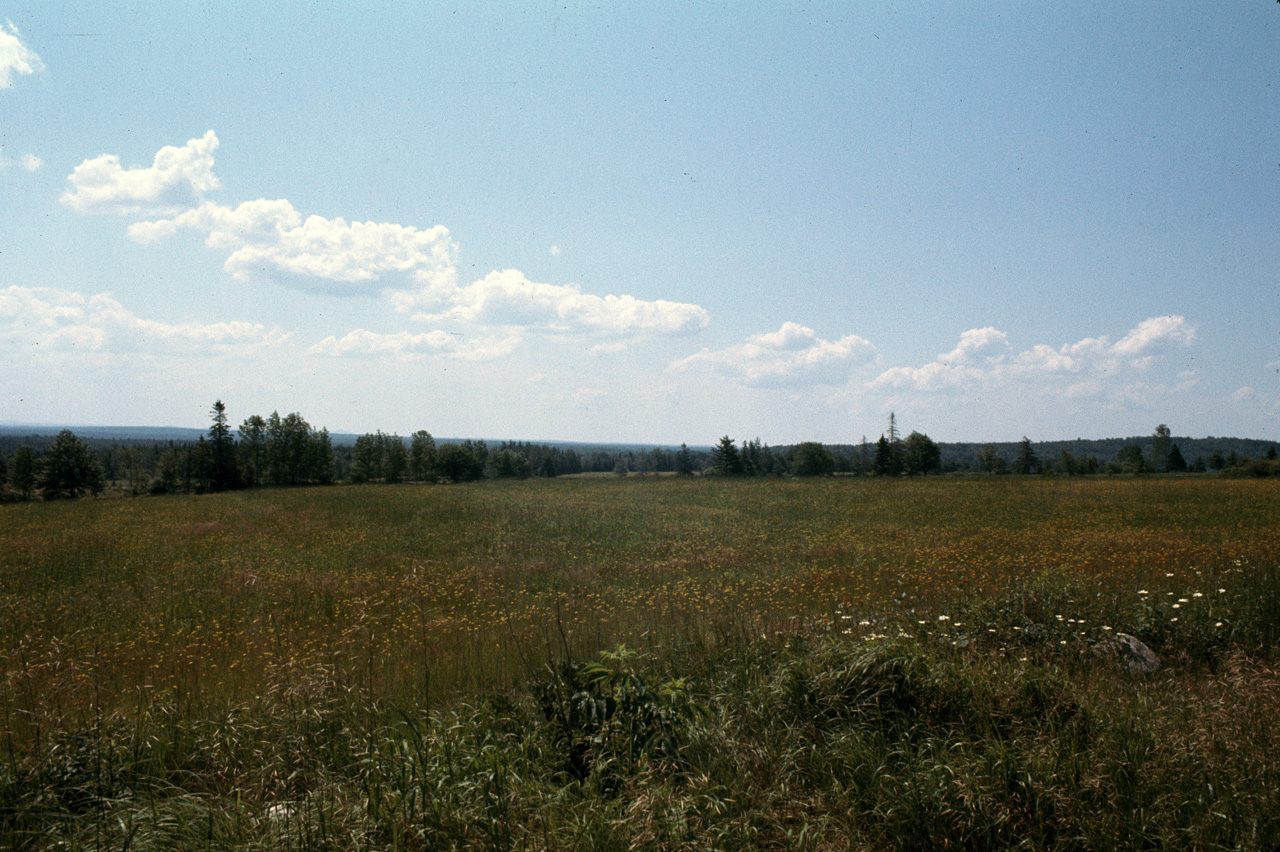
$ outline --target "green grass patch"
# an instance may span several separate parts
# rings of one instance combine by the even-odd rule
[[[1273,662],[1280,635],[1280,484],[1273,480],[757,480],[587,478],[453,486],[362,486],[0,506],[0,849],[852,848],[1273,848],[1279,840],[1280,784],[1274,728],[1280,693]],[[1118,632],[1139,636],[1164,662],[1155,674],[1137,675],[1096,650]]]

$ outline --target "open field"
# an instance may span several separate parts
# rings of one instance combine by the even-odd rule
[[[1029,824],[1070,824],[1074,813],[1096,813],[1114,838],[1107,794],[1143,796],[1146,781],[1087,778],[1090,763],[1165,760],[1163,736],[1209,738],[1152,767],[1153,779],[1214,771],[1241,789],[1132,820],[1168,828],[1161,841],[1189,849],[1277,842],[1280,776],[1265,723],[1280,707],[1273,665],[1280,614],[1280,482],[1218,479],[724,480],[637,478],[251,491],[209,496],[0,505],[0,697],[4,710],[0,843],[41,849],[50,837],[87,848],[178,848],[203,831],[210,848],[625,848],[638,838],[654,848],[880,847],[924,848],[949,835],[883,834],[901,814],[953,816],[952,831],[982,822],[991,849]],[[872,755],[927,748],[880,711],[846,714],[863,693],[830,683],[834,672],[865,672],[887,665],[894,696],[924,690],[907,703],[945,747],[1002,780],[995,799],[932,775],[933,794],[913,782],[916,812],[853,792],[889,784]],[[622,757],[582,762],[620,734],[567,721],[576,696],[636,710],[641,730]],[[1166,660],[1155,678],[1137,678],[1094,661],[1090,647],[1118,630],[1137,634]],[[545,787],[496,790],[497,778],[562,746],[572,759],[546,771]],[[830,736],[862,755],[842,770],[828,753],[781,777],[787,750],[832,749]],[[629,649],[583,682],[572,666],[624,643]],[[1032,848],[1091,848],[1086,839],[1057,828]],[[1002,769],[983,722],[1006,713]],[[469,758],[438,763],[452,735]],[[1255,821],[1236,832],[1208,813]],[[682,675],[688,682],[661,693],[657,684]],[[1142,722],[1135,740],[1113,739]],[[660,747],[675,727],[686,739]],[[455,801],[457,816],[430,810]]]

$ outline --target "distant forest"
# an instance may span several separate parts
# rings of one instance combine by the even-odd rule
[[[209,430],[116,429],[48,430],[0,428],[0,500],[57,499],[104,492],[136,496],[344,482],[456,482],[486,479],[604,475],[752,476],[1071,475],[1215,474],[1263,476],[1280,475],[1276,443],[1255,439],[1174,437],[1163,423],[1150,435],[1097,440],[984,443],[937,443],[918,431],[901,437],[894,414],[877,441],[826,445],[816,442],[770,447],[758,439],[738,441],[725,435],[714,446],[651,446],[436,439],[424,429],[407,436],[379,432],[336,438],[311,426],[300,414],[251,416],[233,430],[221,400],[213,405]]]

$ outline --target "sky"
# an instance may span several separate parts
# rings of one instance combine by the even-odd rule
[[[1163,422],[1178,436],[1280,437],[1280,3],[945,2],[691,3],[90,2],[0,2],[0,423],[205,427],[219,398],[234,425],[253,414],[300,412],[317,429],[473,438],[709,445],[724,435],[779,444],[875,440],[889,424],[943,441],[1050,440],[1148,435]]]

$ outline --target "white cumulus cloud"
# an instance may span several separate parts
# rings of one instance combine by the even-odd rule
[[[412,299],[440,298],[456,289],[454,266],[455,244],[444,226],[423,229],[391,223],[350,222],[313,215],[304,219],[288,200],[257,199],[232,208],[208,202],[173,217],[136,223],[127,230],[130,237],[140,242],[154,242],[185,228],[204,233],[207,246],[230,251],[223,268],[238,281],[272,280],[306,289],[349,293],[354,292],[409,291]]]
[[[28,75],[43,70],[44,66],[39,56],[22,42],[19,32],[12,22],[6,21],[7,26],[0,26],[0,88],[11,87],[13,74]]]
[[[795,387],[824,384],[831,385],[845,383],[853,367],[867,363],[874,358],[876,350],[870,342],[856,335],[847,335],[834,342],[819,338],[813,329],[791,322],[785,322],[778,331],[752,336],[744,342],[717,351],[705,350],[671,364],[670,370],[677,372],[707,369],[748,386],[765,387]]]
[[[1006,334],[992,327],[968,330],[963,333],[956,348],[949,353],[939,356],[939,362],[959,365],[981,363],[995,363],[1002,359],[1009,347]]]
[[[1058,347],[1040,344],[1010,356],[1007,335],[993,328],[965,331],[955,349],[920,367],[897,366],[885,371],[870,384],[874,388],[909,388],[922,391],[968,388],[976,385],[1059,374],[1076,374],[1081,377],[1072,387],[1074,395],[1083,395],[1091,390],[1099,377],[1144,370],[1152,365],[1160,348],[1167,344],[1188,345],[1195,340],[1195,330],[1181,315],[1146,319],[1114,344],[1105,336],[1088,338]]]
[[[462,320],[486,325],[540,327],[560,331],[592,331],[627,334],[638,333],[675,334],[703,329],[709,322],[707,312],[697,305],[663,300],[646,301],[627,295],[598,296],[584,293],[575,285],[556,285],[532,282],[517,270],[493,271],[488,276],[461,289],[450,297],[448,309],[436,314],[420,314],[415,318],[429,321]]]
[[[510,329],[537,329],[556,332],[624,335],[689,333],[705,327],[710,319],[698,305],[661,300],[642,300],[629,295],[592,295],[575,286],[534,283],[517,270],[497,271],[463,288],[457,283],[456,244],[445,226],[421,228],[391,223],[302,215],[288,200],[261,198],[230,207],[202,197],[220,185],[212,170],[217,138],[213,130],[181,147],[162,147],[151,167],[125,169],[114,154],[86,160],[71,173],[63,202],[82,212],[116,211],[141,217],[126,229],[129,237],[140,243],[155,243],[185,230],[202,234],[208,246],[226,253],[223,269],[238,282],[272,281],[306,291],[359,295],[382,295],[394,309],[423,322],[459,322],[507,330],[495,337],[479,337],[462,347],[432,334],[383,335],[362,330],[316,344],[314,352],[337,356],[439,352],[465,357],[491,357],[509,350],[521,340]]]
[[[212,172],[213,152],[218,146],[216,134],[211,129],[203,137],[189,140],[183,147],[165,146],[158,151],[151,167],[123,168],[117,155],[106,154],[81,162],[67,179],[70,187],[61,198],[62,202],[82,213],[101,212],[135,213],[146,212],[174,213],[201,201],[203,194],[218,187],[219,182]]]
[[[1184,317],[1175,315],[1146,319],[1115,344],[1112,349],[1115,354],[1123,356],[1136,356],[1166,342],[1189,344],[1195,340],[1195,331],[1186,321]]]

